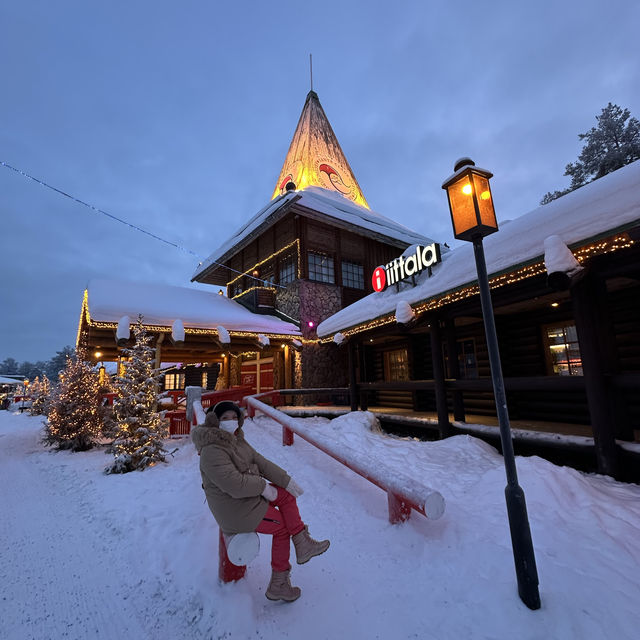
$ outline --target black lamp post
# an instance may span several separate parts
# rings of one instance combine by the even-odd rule
[[[455,238],[473,242],[485,331],[507,480],[505,493],[520,599],[531,609],[540,609],[537,571],[524,493],[518,482],[512,439],[489,285],[482,238],[498,230],[489,181],[493,174],[485,170],[477,168],[471,158],[462,158],[456,162],[453,175],[444,182],[442,187],[447,193]]]

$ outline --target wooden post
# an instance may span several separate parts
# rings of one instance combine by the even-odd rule
[[[366,366],[365,347],[362,341],[358,346],[359,363],[360,375],[360,382],[362,383],[367,381]],[[360,406],[362,411],[367,411],[368,407],[368,400],[367,393],[361,390],[359,396],[360,394]]]
[[[162,360],[161,359],[162,349],[161,345],[164,339],[165,333],[160,333],[156,341],[155,352],[155,368],[160,369],[161,364]]]
[[[454,319],[447,318],[444,325],[447,344],[449,368],[448,377],[452,378],[456,380],[460,379],[460,366],[458,356],[458,349],[456,337]],[[453,416],[455,421],[465,421],[465,412],[463,395],[462,391],[457,390],[452,392],[453,404]]]
[[[238,566],[233,564],[228,557],[224,537],[221,529],[219,532],[219,579],[224,583],[232,582],[242,579],[246,572],[246,566]]]
[[[355,345],[352,338],[348,343],[348,363],[349,385],[349,391],[351,411],[358,411],[357,383],[356,374],[356,362]]]
[[[388,500],[389,522],[392,524],[398,524],[406,521],[410,518],[411,512],[411,507],[405,503],[402,499],[391,492],[387,492]]]
[[[438,426],[441,438],[445,438],[451,435],[451,426],[449,420],[442,353],[442,345],[439,317],[433,316],[430,319],[430,334],[433,375],[435,387],[435,394],[438,418]]]
[[[606,356],[603,350],[603,342],[606,338],[607,324],[604,320],[607,312],[607,300],[605,283],[593,274],[588,274],[571,287],[571,294],[582,363],[584,382],[594,439],[599,473],[615,476],[619,469],[619,456],[615,438],[615,421],[611,398],[608,372],[606,368]]]
[[[292,378],[290,346],[285,344],[284,353],[284,388],[288,389],[292,389]]]

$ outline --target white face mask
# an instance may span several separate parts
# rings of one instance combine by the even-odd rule
[[[238,421],[236,420],[224,420],[219,422],[219,428],[222,430],[232,434],[239,428]]]

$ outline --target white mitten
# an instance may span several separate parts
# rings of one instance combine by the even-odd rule
[[[277,488],[272,485],[267,483],[261,495],[266,498],[269,502],[273,502],[277,499],[278,495]]]
[[[287,491],[297,498],[303,494],[304,490],[291,478],[286,488],[286,492]]]

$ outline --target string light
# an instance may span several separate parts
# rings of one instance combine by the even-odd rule
[[[255,264],[244,272],[237,271],[228,267],[226,268],[239,274],[241,274],[227,283],[227,287],[230,287],[242,277],[246,277],[263,282],[265,280],[253,276],[249,273],[258,270],[263,265],[269,261],[272,260],[282,253],[288,251],[295,245],[298,258],[298,278],[300,278],[300,260],[299,239],[296,239],[287,245],[276,251],[266,258]],[[286,286],[273,283],[270,286],[286,289]]]
[[[635,243],[626,232],[613,237],[605,239],[577,249],[573,253],[577,260],[581,263],[597,255],[605,254],[632,247]],[[425,313],[468,298],[477,295],[479,290],[477,285],[468,285],[443,293],[438,296],[422,302],[412,307],[416,314]],[[495,276],[488,281],[492,290],[508,285],[545,273],[546,269],[543,261],[537,261],[534,263],[522,266],[514,271]],[[345,338],[390,324],[396,323],[395,313],[384,315],[352,327],[340,330]],[[323,343],[332,341],[333,337],[322,338]]]
[[[166,239],[103,210],[41,180],[33,176],[22,170],[15,167],[4,161],[0,161],[1,165],[17,173],[22,176],[35,182],[91,210],[95,213],[103,215],[132,229],[140,232],[150,237],[184,252],[194,256],[199,260],[199,265],[202,265],[205,258],[193,251],[181,245]],[[221,263],[215,261],[211,261],[208,266],[214,265],[228,269],[233,272],[252,278],[252,276],[241,272]],[[257,277],[253,279],[259,280]]]
[[[254,286],[232,297],[233,300],[236,300],[241,297],[253,291],[259,290],[263,290],[272,292],[276,292],[275,286]]]

